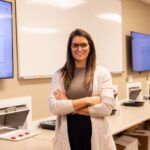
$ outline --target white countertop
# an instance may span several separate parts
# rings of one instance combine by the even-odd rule
[[[150,101],[149,100],[145,101],[145,102],[144,106],[138,107],[122,106],[120,106],[120,111],[118,112],[114,115],[108,117],[109,125],[113,135],[114,135],[129,128],[134,126],[145,121],[150,119]]]
[[[150,119],[150,101],[145,101],[145,102],[144,106],[140,107],[136,107],[122,106],[120,107],[120,111],[118,112],[114,115],[108,117],[108,119],[111,130],[113,134],[114,135],[127,129],[140,123]],[[53,150],[52,147],[52,139],[54,136],[55,132],[50,130],[38,129],[39,132],[40,130],[40,134],[31,138],[17,142],[13,142],[4,140],[0,140],[0,150],[9,150],[7,149],[16,150]]]
[[[4,140],[0,140],[0,150],[9,150],[7,149],[14,150],[53,150],[52,145],[52,138],[54,137],[54,133],[56,132],[53,131],[41,129],[39,129],[37,130],[41,133],[38,135],[21,141],[15,142]]]

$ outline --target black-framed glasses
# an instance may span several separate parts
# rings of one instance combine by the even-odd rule
[[[72,43],[71,48],[75,50],[79,49],[79,47],[84,50],[87,50],[89,48],[89,44],[87,43],[83,43],[79,44],[75,43]]]

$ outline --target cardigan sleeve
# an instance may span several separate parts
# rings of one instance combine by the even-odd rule
[[[102,101],[101,103],[93,106],[88,107],[90,116],[93,117],[102,117],[109,116],[111,113],[115,105],[115,102],[113,92],[112,82],[111,73],[110,75],[109,71],[105,71],[105,72],[102,76],[102,81],[100,82],[101,81],[97,81],[101,83],[97,83],[100,84],[102,84],[100,90],[100,94],[99,92]]]
[[[74,111],[72,103],[72,100],[56,100],[55,96],[54,95],[54,91],[58,89],[62,91],[63,91],[61,80],[60,74],[58,70],[52,78],[50,90],[49,102],[49,108],[51,112],[55,115],[65,115],[73,112]]]

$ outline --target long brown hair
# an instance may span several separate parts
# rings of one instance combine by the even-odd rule
[[[62,79],[63,79],[64,86],[66,90],[68,89],[72,80],[74,75],[75,65],[75,60],[72,55],[71,48],[72,41],[75,36],[79,36],[84,37],[87,39],[89,46],[90,50],[89,54],[87,58],[86,65],[86,73],[84,82],[84,86],[87,88],[89,88],[91,82],[93,81],[94,73],[96,65],[96,60],[95,47],[92,39],[90,35],[90,34],[85,31],[81,29],[75,29],[73,32],[72,31],[68,40],[67,49],[67,57],[65,65],[60,69]]]

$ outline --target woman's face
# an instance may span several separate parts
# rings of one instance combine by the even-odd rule
[[[88,56],[90,51],[90,47],[88,43],[88,41],[85,37],[79,36],[75,36],[72,41],[71,45],[71,49],[72,55],[75,60],[79,62],[82,61],[82,62],[85,61],[85,63]]]

